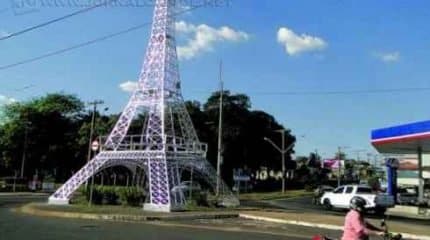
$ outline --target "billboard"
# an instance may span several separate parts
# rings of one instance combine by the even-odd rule
[[[344,164],[343,165],[343,160],[333,159],[325,159],[324,162],[324,168],[331,169],[338,169],[340,164],[342,167]]]
[[[399,167],[398,178],[410,179],[414,179],[418,178],[418,160],[416,156],[417,155],[410,155],[399,158]],[[423,166],[423,178],[427,179],[430,178],[430,167],[429,169],[430,163],[430,155],[426,154],[422,154]]]
[[[405,170],[414,171],[418,170],[418,160],[415,158],[404,158],[399,160],[399,170]]]
[[[409,155],[407,156],[406,156],[399,158],[399,164],[400,162],[399,170],[403,170],[416,171],[418,170],[418,159],[416,155]],[[424,170],[427,170],[429,168],[430,164],[430,155],[428,154],[423,154],[422,157],[422,163]]]

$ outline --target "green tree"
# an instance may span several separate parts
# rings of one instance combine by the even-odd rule
[[[74,159],[80,157],[77,155],[79,146],[76,141],[76,133],[80,125],[82,117],[83,104],[76,96],[60,93],[56,93],[33,99],[27,102],[18,103],[14,103],[4,106],[3,110],[6,121],[0,128],[0,146],[1,165],[5,167],[5,172],[11,174],[15,171],[21,169],[21,160],[23,155],[25,139],[27,134],[27,139],[25,169],[24,173],[26,177],[30,177],[38,170],[39,174],[49,170],[49,174],[55,174],[58,176],[70,176],[70,169],[75,169],[82,164]]]
[[[55,93],[23,102],[18,102],[5,106],[3,110],[4,124],[0,125],[0,174],[12,175],[14,171],[19,171],[24,147],[25,132],[27,132],[27,142],[25,172],[26,177],[30,177],[36,172],[55,175],[57,181],[64,181],[85,164],[87,157],[92,112],[84,111],[84,103],[75,96],[61,93]],[[257,169],[262,166],[277,170],[281,170],[281,154],[263,139],[267,137],[271,139],[280,147],[281,141],[280,134],[273,131],[285,128],[274,119],[274,117],[264,111],[252,110],[250,98],[243,94],[232,94],[228,91],[224,91],[223,118],[223,152],[224,162],[222,166],[224,180],[231,183],[232,179],[232,169],[240,167],[247,167],[251,169]],[[203,105],[196,101],[186,101],[185,105],[193,122],[194,126],[201,141],[208,143],[208,160],[215,166],[217,158],[217,147],[220,92],[214,92]],[[119,114],[105,115],[97,111],[94,133],[94,138],[108,135],[118,118]],[[146,116],[143,114],[136,117],[136,121],[133,121],[128,134],[141,134]],[[295,142],[295,138],[288,129],[286,136],[286,147]],[[287,168],[296,168],[295,162],[291,160],[289,154],[286,155]]]
[[[271,169],[281,170],[281,154],[269,144],[262,139],[269,136],[279,147],[281,144],[281,135],[273,131],[285,128],[277,122],[274,117],[262,111],[252,111],[249,97],[243,94],[231,94],[230,91],[223,91],[223,158],[222,173],[223,177],[226,181],[231,183],[232,179],[232,172],[234,168],[242,168],[246,166],[251,169],[257,169],[262,166],[268,167]],[[205,136],[209,145],[208,154],[209,161],[214,165],[216,164],[219,109],[219,104],[220,92],[214,92],[203,106],[203,112],[206,117],[198,117],[211,124],[207,126],[201,126],[197,125],[198,132],[205,132],[205,127],[207,134]],[[286,135],[286,146],[288,146],[296,140],[289,130]],[[292,162],[289,154],[286,155],[287,167],[295,168],[296,164]],[[194,122],[196,114],[191,114]],[[290,153],[294,152],[291,149]]]

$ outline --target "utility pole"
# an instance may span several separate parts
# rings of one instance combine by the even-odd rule
[[[18,171],[16,169],[14,172],[14,176],[13,187],[12,189],[14,193],[16,190],[16,179],[18,175]]]
[[[222,155],[222,128],[223,100],[223,90],[222,65],[222,61],[220,61],[219,72],[220,89],[219,110],[219,114],[218,135],[218,139],[217,160],[217,173],[216,192],[216,196],[219,196],[220,190],[221,171]]]
[[[90,133],[88,150],[87,161],[88,163],[91,159],[92,143],[94,133],[95,121],[95,115],[97,110],[97,106],[105,103],[101,100],[96,100],[92,102],[89,102],[88,104],[93,106],[93,109],[91,122]],[[91,179],[90,193],[89,200],[89,204],[91,207],[92,201],[93,189],[94,181],[94,177],[92,174]],[[88,184],[86,181],[86,185]]]
[[[342,154],[341,150],[342,148],[344,149],[349,147],[345,146],[342,146],[344,147],[339,146],[338,149],[338,188],[341,184],[341,164],[342,166],[341,161],[342,159],[341,154]]]
[[[294,146],[295,142],[294,142],[287,147],[285,147],[285,129],[281,129],[276,131],[281,133],[282,140],[281,145],[282,143],[281,147],[277,146],[272,140],[266,137],[264,137],[264,140],[268,142],[277,150],[281,153],[282,167],[282,193],[285,193],[285,154]]]
[[[367,161],[370,165],[371,164],[370,160],[371,162],[370,158],[372,154],[371,153],[367,153]]]
[[[374,163],[375,169],[378,168],[377,159],[378,157],[376,153],[374,156],[374,161],[373,159]]]
[[[340,178],[341,172],[341,147],[338,147],[338,177],[337,175],[338,179],[338,183],[337,186],[339,187],[341,182]]]
[[[90,129],[89,143],[88,148],[87,161],[88,163],[91,159],[91,151],[92,151],[91,147],[93,139],[95,123],[95,114],[97,110],[97,106],[105,103],[101,100],[96,100],[92,102],[87,103],[89,104],[87,105],[92,105],[93,107],[91,124]]]
[[[315,149],[315,153],[316,161],[318,161],[319,159],[321,168],[322,170],[324,167],[324,163],[322,157],[319,156],[318,149]]]
[[[191,184],[189,194],[189,201],[193,200],[192,199],[192,193],[193,195],[192,191],[193,181],[193,176],[194,168],[192,165],[190,173],[190,180]]]
[[[356,161],[359,162],[360,160],[360,154],[361,152],[365,152],[367,150],[361,149],[356,150],[352,151],[352,153],[356,153]]]
[[[281,159],[282,163],[282,193],[286,192],[285,191],[285,152],[282,152],[281,156],[283,157]],[[285,131],[283,130],[281,131],[282,139],[281,143],[282,148],[280,149],[284,149],[285,147]]]
[[[25,127],[24,140],[23,151],[21,165],[20,178],[22,179],[24,176],[24,170],[26,158],[26,154],[28,142],[28,130],[29,126],[31,123],[27,121],[25,123]]]

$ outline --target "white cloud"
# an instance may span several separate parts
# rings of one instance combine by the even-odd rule
[[[235,30],[227,26],[216,28],[209,26],[205,24],[196,25],[187,23],[182,21],[176,23],[176,29],[180,34],[184,34],[187,40],[186,45],[177,47],[179,59],[183,59],[187,60],[195,57],[201,53],[211,51],[213,50],[214,46],[217,42],[240,42],[248,40],[249,36],[246,32],[240,31]]]
[[[11,34],[7,32],[8,31],[0,30],[0,38],[9,36]]]
[[[186,23],[185,21],[178,21],[180,22],[176,22],[175,25],[176,31],[179,33],[190,33],[196,30],[196,27],[194,25]]]
[[[327,47],[327,43],[323,39],[305,34],[301,34],[299,35],[294,32],[286,27],[283,27],[278,30],[277,37],[277,41],[284,46],[288,55],[297,55],[303,52],[323,50]]]
[[[133,92],[136,88],[137,90],[138,84],[136,81],[127,81],[125,82],[124,82],[119,85],[120,89],[126,92]]]
[[[185,3],[181,2],[179,2],[177,7],[178,13],[190,13],[188,12],[192,9],[190,5],[186,5]]]
[[[10,104],[15,102],[17,101],[13,98],[8,97],[3,95],[0,95],[0,106],[3,105],[4,105]]]
[[[394,62],[396,62],[400,60],[400,53],[398,51],[394,52],[380,53],[376,54],[376,57],[380,60],[387,63]]]

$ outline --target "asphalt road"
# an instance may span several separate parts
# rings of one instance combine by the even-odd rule
[[[191,239],[238,240],[243,239],[250,240],[254,239],[263,240],[289,239],[294,240],[301,240],[310,239],[315,232],[326,233],[326,232],[313,229],[296,226],[280,225],[243,220],[199,220],[184,222],[134,223],[109,222],[74,219],[50,218],[44,218],[26,215],[12,211],[13,209],[23,203],[35,201],[46,201],[46,197],[4,197],[0,196],[0,240],[30,239],[33,240],[55,240],[60,239],[69,240],[92,239],[109,240],[128,239],[126,240],[143,239]],[[327,234],[336,234],[332,232]]]
[[[304,212],[317,213],[326,215],[345,216],[346,214],[346,210],[325,210],[323,206],[317,205],[312,204],[312,197],[303,197],[301,198],[296,198],[280,200],[268,201],[267,203],[273,204],[276,207],[288,210],[298,210]],[[426,226],[430,226],[430,221],[426,220],[417,220],[398,217],[394,216],[390,216],[388,219],[389,222],[393,222],[408,223]],[[369,214],[368,218],[373,219],[381,219],[381,217]]]

